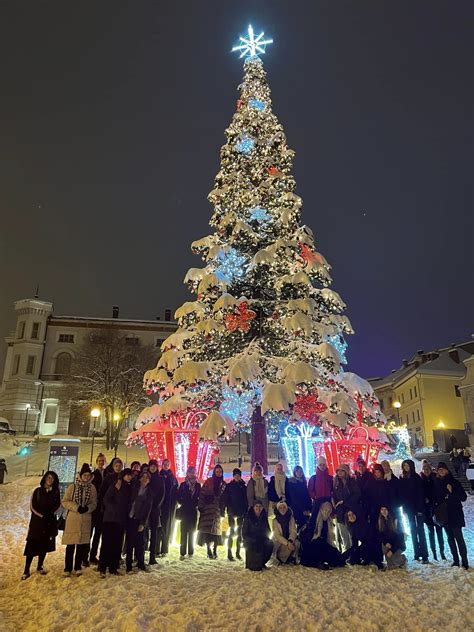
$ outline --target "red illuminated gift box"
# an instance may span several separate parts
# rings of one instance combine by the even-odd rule
[[[384,445],[377,440],[378,432],[376,428],[367,428],[366,426],[358,425],[349,429],[345,435],[338,429],[334,429],[331,437],[324,441],[324,456],[326,457],[328,470],[333,476],[338,466],[343,463],[348,464],[354,471],[356,468],[356,463],[358,458],[363,458],[369,467],[376,463],[381,449]],[[317,457],[321,455],[319,446],[313,445]]]
[[[209,414],[204,412],[183,411],[171,414],[167,417],[144,425],[132,434],[141,436],[145,445],[149,459],[156,459],[162,461],[166,458],[170,460],[171,469],[180,480],[185,477],[187,468],[192,466],[196,468],[196,475],[199,480],[206,479],[213,464],[214,457],[220,452],[217,442],[207,440],[203,441],[198,439],[199,423]]]

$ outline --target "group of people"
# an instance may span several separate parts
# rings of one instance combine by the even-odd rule
[[[126,572],[145,571],[167,554],[176,518],[180,524],[180,560],[193,556],[196,531],[198,544],[206,547],[208,559],[216,559],[227,532],[227,557],[229,561],[240,560],[245,548],[245,566],[251,570],[262,570],[271,559],[277,564],[300,564],[325,570],[347,564],[374,565],[381,569],[403,567],[406,563],[402,511],[409,523],[415,559],[428,564],[428,552],[425,531],[427,527],[432,556],[445,559],[444,532],[447,538],[454,565],[468,568],[467,551],[462,532],[465,525],[462,503],[467,498],[461,485],[450,473],[445,463],[439,462],[436,472],[424,461],[421,475],[416,474],[414,461],[404,460],[400,478],[395,477],[387,460],[369,470],[362,458],[357,461],[354,474],[344,462],[337,467],[334,477],[330,476],[324,456],[318,459],[315,473],[307,482],[302,467],[296,466],[288,478],[281,463],[276,464],[274,473],[268,481],[259,463],[254,464],[249,482],[243,481],[241,469],[235,468],[231,480],[226,484],[222,466],[218,463],[202,486],[193,467],[188,468],[185,479],[179,484],[166,458],[160,470],[156,459],[144,464],[135,461],[127,469],[117,457],[107,467],[105,456],[99,453],[93,472],[87,463],[83,465],[74,483],[67,487],[61,501],[57,474],[47,471],[31,498],[31,517],[24,554],[26,561],[22,579],[28,579],[33,558],[38,557],[37,572],[45,575],[44,562],[47,553],[54,550],[58,530],[63,529],[62,543],[66,545],[64,576],[80,575],[84,567],[96,564],[101,576],[121,574],[120,565],[124,555]],[[59,522],[56,514],[63,512]],[[223,523],[227,516],[228,528]]]
[[[469,465],[471,461],[471,453],[468,447],[458,448],[454,447],[451,451],[449,455],[450,461],[452,462],[456,475],[459,475],[461,472],[465,477]]]

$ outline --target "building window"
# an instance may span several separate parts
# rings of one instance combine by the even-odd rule
[[[417,416],[417,421],[420,421],[420,413],[419,409],[416,410]]]
[[[63,352],[58,354],[56,358],[55,369],[55,374],[60,375],[70,375],[71,371],[72,356],[67,352]]]
[[[25,321],[23,321],[19,323],[18,337],[19,339],[23,339],[25,334],[25,325],[26,325]]]
[[[409,393],[410,391],[410,400],[414,399],[413,398],[412,390],[411,387]]]
[[[58,409],[57,404],[47,404],[44,416],[44,423],[47,424],[54,424],[56,423],[57,415],[57,411]]]
[[[406,417],[406,421],[408,425],[409,423],[409,416],[407,413]]]
[[[130,346],[138,346],[139,344],[139,338],[137,337],[126,337],[125,339],[125,343]]]
[[[418,396],[417,392],[417,388],[418,387],[414,386],[414,397],[417,398]]]
[[[389,397],[389,408],[393,407],[392,406],[392,402],[393,403],[392,397]]]
[[[34,322],[32,326],[32,330],[31,337],[33,339],[38,339],[39,337],[40,323],[38,322]]]
[[[461,393],[459,387],[459,385],[456,385],[454,386],[455,392],[456,397],[461,397]]]
[[[401,403],[404,404],[405,404],[405,400],[403,392],[401,395]]]
[[[58,342],[65,343],[74,343],[74,335],[72,334],[59,334],[58,341]]]
[[[17,375],[19,371],[20,359],[20,355],[15,355],[14,358],[13,362],[12,375]]]
[[[412,414],[412,422],[415,423],[415,411],[413,411]]]
[[[30,375],[34,373],[35,364],[36,358],[35,356],[28,356],[27,361],[26,374]]]

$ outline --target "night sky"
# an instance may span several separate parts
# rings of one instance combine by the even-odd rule
[[[14,322],[12,301],[32,296],[39,282],[41,298],[54,301],[56,314],[110,316],[113,303],[120,305],[120,317],[153,318],[191,298],[181,280],[190,266],[201,267],[201,260],[190,253],[190,242],[210,233],[208,222],[212,209],[206,198],[219,167],[219,150],[234,111],[243,63],[229,51],[250,24],[275,40],[264,59],[272,91],[273,109],[285,128],[289,146],[296,151],[295,170],[297,193],[303,197],[303,220],[315,232],[318,247],[332,265],[333,289],[341,294],[357,335],[348,338],[350,368],[367,377],[386,374],[418,349],[426,350],[469,339],[474,329],[473,111],[474,5],[469,1],[338,0],[233,2],[220,0],[153,2],[7,0],[0,7],[1,126],[0,171],[0,336],[8,334]]]

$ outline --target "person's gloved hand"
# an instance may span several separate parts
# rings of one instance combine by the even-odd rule
[[[87,512],[87,506],[79,506],[78,509],[78,513],[82,514]]]

